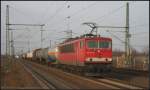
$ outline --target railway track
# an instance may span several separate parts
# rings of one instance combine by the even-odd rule
[[[148,71],[136,70],[130,69],[116,68],[112,68],[112,72],[123,74],[129,74],[135,76],[135,75],[142,76],[148,76]]]
[[[22,64],[26,71],[28,71],[37,81],[42,88],[43,89],[56,89],[56,86],[51,83],[53,82],[51,82],[42,75],[36,71],[28,64],[20,62],[20,64]]]
[[[50,75],[48,74],[44,71],[35,67],[33,64],[25,62],[22,62],[22,65],[23,63],[25,67],[31,70],[31,74],[32,72],[35,76],[36,74],[35,78],[41,79],[37,81],[40,81],[40,83],[43,89],[74,89],[72,88],[80,89],[76,87],[77,86],[71,85],[70,86],[69,81],[68,83],[64,81],[63,80],[58,78],[53,75]]]
[[[109,79],[104,79],[104,76],[101,76],[101,78],[97,78],[89,77],[84,78],[85,80],[90,81],[96,83],[98,83],[105,86],[115,89],[143,89],[143,88],[135,86],[134,86],[127,84],[126,84],[119,82]],[[67,74],[68,75],[72,75],[69,73],[63,72]],[[77,77],[81,79],[81,77],[77,76],[75,77]]]
[[[66,77],[70,77],[80,80],[84,80],[86,82],[90,82],[104,86],[112,89],[143,89],[140,87],[134,86],[127,84],[123,83],[108,79],[104,78],[100,78],[86,77],[74,74],[66,72],[64,72],[61,70],[55,70],[57,68],[51,68],[54,69],[54,71],[61,71],[63,75],[68,76]],[[43,67],[48,68],[46,66],[42,65],[39,67]],[[33,62],[29,62],[30,64]]]
[[[125,86],[133,88],[131,86],[135,87],[144,88],[148,88],[148,84],[147,86],[140,82],[140,79],[137,80],[133,78],[138,77],[143,78],[148,76],[146,76],[140,75],[136,73],[137,74],[130,73],[132,74],[128,73],[125,72],[124,74],[123,71],[121,72],[112,72],[105,74],[103,74],[99,76],[94,77],[94,79],[100,80],[100,78],[103,83],[103,81],[106,82],[110,81],[112,83],[116,84],[117,83],[121,83],[126,85],[122,85],[120,84],[118,85]],[[103,80],[103,78],[107,78],[107,80]],[[147,82],[147,81],[148,80],[144,81]]]

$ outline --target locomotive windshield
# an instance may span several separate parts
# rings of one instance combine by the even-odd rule
[[[99,42],[99,48],[111,48],[111,42],[108,42],[104,41],[106,42]]]
[[[88,47],[91,48],[98,48],[98,44],[97,41],[88,41]]]
[[[111,48],[111,42],[107,41],[88,41],[87,46],[90,48]]]

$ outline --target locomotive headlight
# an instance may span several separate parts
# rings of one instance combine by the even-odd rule
[[[55,51],[58,52],[58,48],[55,48]]]
[[[106,61],[112,61],[112,59],[110,58]]]

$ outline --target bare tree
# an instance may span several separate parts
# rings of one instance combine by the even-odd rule
[[[149,46],[146,46],[144,47],[142,53],[143,51],[144,55],[149,56]]]
[[[134,57],[138,54],[140,53],[136,50],[136,49],[132,47],[131,50],[131,56]]]

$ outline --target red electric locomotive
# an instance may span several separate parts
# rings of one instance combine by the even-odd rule
[[[111,67],[110,68],[112,61],[112,40],[111,38],[101,37],[97,35],[90,34],[86,34],[78,38],[73,38],[69,39],[58,45],[58,55],[57,53],[58,58],[57,59],[59,64],[67,66],[70,66],[67,68],[75,67],[75,69],[80,69],[85,71],[96,72],[109,71]]]

